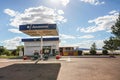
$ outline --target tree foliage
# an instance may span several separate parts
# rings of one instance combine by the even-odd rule
[[[120,39],[120,15],[119,13],[118,19],[117,19],[115,24],[111,27],[112,33],[113,34],[119,39]]]
[[[109,52],[105,49],[106,50],[102,50],[102,54],[105,55],[109,54],[107,53]]]
[[[119,13],[118,19],[117,19],[115,24],[111,27],[112,33],[113,34],[115,35],[116,41],[115,41],[117,45],[118,48],[120,48],[120,15]]]
[[[12,56],[18,56],[19,55],[19,51],[22,50],[24,53],[24,46],[18,46],[17,49],[11,50],[6,49],[5,47],[1,46],[0,49],[0,57],[1,55]]]
[[[96,53],[96,44],[94,42],[91,46],[90,50],[90,54],[95,55]]]
[[[104,42],[105,46],[104,44],[103,48],[109,50],[113,52],[115,50],[119,49],[120,47],[120,15],[119,13],[118,19],[117,19],[115,24],[111,27],[112,33],[113,35],[114,33],[114,37],[110,37],[109,40],[105,40]]]
[[[10,56],[11,55],[10,51],[3,47],[0,47],[0,55],[5,55]]]
[[[5,48],[4,47],[0,47],[0,55],[4,55],[3,54],[5,50]]]
[[[16,49],[12,51],[11,54],[11,55],[16,56],[20,55],[19,54],[17,50]]]
[[[105,40],[104,43],[105,45],[102,47],[107,50],[113,51],[117,49],[117,43],[118,43],[116,38],[112,37],[111,36],[109,40]]]
[[[10,51],[6,49],[3,53],[4,55],[9,56],[11,55]]]
[[[78,55],[82,55],[83,51],[82,50],[78,50]]]
[[[18,53],[21,49],[24,53],[24,46],[18,46],[16,50],[17,50]]]
[[[94,42],[91,46],[91,50],[96,50],[96,44]]]

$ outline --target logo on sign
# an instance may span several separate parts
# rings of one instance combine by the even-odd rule
[[[30,28],[30,26],[27,26],[27,28]]]

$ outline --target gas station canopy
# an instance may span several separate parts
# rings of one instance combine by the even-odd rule
[[[58,32],[57,25],[55,24],[28,24],[26,25],[20,25],[19,28],[20,31],[31,36],[58,36]]]

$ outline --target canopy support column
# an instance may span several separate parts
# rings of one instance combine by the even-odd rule
[[[40,40],[41,38],[40,43],[40,56],[36,62],[34,63],[37,64],[39,60],[43,59],[43,37],[41,35],[41,37]]]
[[[40,56],[42,60],[43,58],[43,37],[41,35],[41,40],[40,45],[41,43],[40,48]]]

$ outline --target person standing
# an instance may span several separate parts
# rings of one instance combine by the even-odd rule
[[[40,50],[40,59],[43,60],[43,52],[44,51]]]

